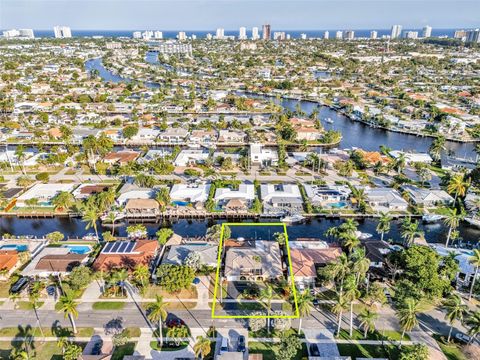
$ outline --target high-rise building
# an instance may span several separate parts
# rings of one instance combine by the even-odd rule
[[[395,39],[400,37],[402,32],[402,26],[400,25],[393,25],[391,29],[391,33],[390,37],[391,39]]]
[[[462,29],[463,30],[456,30],[454,34],[454,38],[457,39],[466,39],[467,32],[466,31]]]
[[[262,39],[265,40],[270,40],[271,38],[271,26],[268,24],[264,24],[262,27]]]
[[[54,32],[55,38],[71,38],[72,36],[70,27],[64,26],[55,26],[54,28]]]
[[[224,29],[222,28],[217,28],[216,31],[216,39],[224,39]]]
[[[9,30],[3,31],[3,36],[7,39],[17,38],[22,39],[33,39],[35,38],[33,29],[13,29]]]
[[[343,31],[336,31],[336,33],[335,38],[338,39],[343,39]]]
[[[239,30],[239,37],[238,35],[239,40],[243,40],[247,39],[246,30],[246,28],[244,27],[240,27]]]
[[[329,31],[325,31],[323,37],[325,39],[329,39]]]
[[[145,40],[150,40],[153,36],[154,35],[153,31],[147,30],[142,33],[142,38]]]
[[[140,31],[137,31],[133,32],[133,37],[134,39],[138,39],[142,38],[142,33]]]
[[[423,38],[427,38],[431,37],[432,29],[432,27],[427,25],[423,28],[422,35]]]
[[[212,40],[213,37],[211,33],[207,33],[206,35],[206,39],[208,40]]]
[[[178,31],[177,39],[181,41],[186,40],[187,37],[185,32],[184,31],[180,31],[179,33]]]
[[[377,39],[378,35],[378,32],[376,31],[371,31],[370,34],[370,39]]]
[[[196,34],[192,34],[191,37],[192,40],[196,40],[197,39],[197,35]]]
[[[344,30],[343,38],[347,40],[353,40],[354,38],[354,31],[352,30],[346,30],[345,32]]]
[[[466,31],[466,40],[467,42],[478,43],[480,42],[480,29],[474,29]]]
[[[301,34],[301,39],[304,40],[308,39],[307,38],[307,35],[304,33]]]
[[[163,39],[163,32],[159,31],[155,31],[154,34],[154,38],[157,39]]]
[[[252,40],[258,40],[260,38],[259,35],[259,28],[257,27],[253,27],[252,30]]]
[[[285,40],[286,38],[286,33],[284,32],[274,32],[273,37],[274,40]]]
[[[403,37],[407,39],[417,39],[418,37],[418,31],[406,31],[403,33]]]

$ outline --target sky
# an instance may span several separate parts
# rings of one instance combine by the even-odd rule
[[[392,24],[402,24],[404,28],[419,28],[428,25],[438,28],[463,28],[480,27],[480,0],[313,0],[0,0],[0,29],[18,28],[51,29],[56,25],[65,25],[77,30],[213,30],[218,27],[232,30],[244,26],[249,28],[267,23],[271,24],[273,29],[293,30],[334,29],[383,29],[390,28]]]

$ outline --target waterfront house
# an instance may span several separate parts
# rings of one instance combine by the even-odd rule
[[[159,204],[156,200],[152,199],[128,199],[125,206],[125,214],[127,218],[149,218],[158,216],[160,213],[160,208]]]
[[[195,253],[199,254],[200,258],[200,264],[206,266],[213,267],[217,267],[218,245],[212,245],[205,243],[187,243],[189,244],[171,245],[168,252],[164,257],[161,264],[184,265],[186,260],[190,254]]]
[[[395,159],[402,155],[402,153],[405,157],[407,164],[410,164],[418,162],[429,164],[433,161],[433,160],[429,154],[425,153],[418,153],[406,152],[394,150],[389,153],[394,159]]]
[[[128,141],[135,143],[151,143],[155,141],[159,135],[160,134],[160,130],[149,128],[141,127],[136,135],[135,135]]]
[[[164,157],[169,156],[172,154],[172,150],[168,148],[163,148],[159,149],[149,149],[146,154],[142,157],[138,159],[138,162],[142,164],[161,158],[166,158]]]
[[[0,279],[7,279],[20,265],[18,253],[16,250],[0,250]]]
[[[317,279],[318,269],[336,261],[342,253],[341,247],[331,246],[322,241],[318,242],[302,241],[294,241],[289,243],[290,247],[290,255],[292,263],[292,270],[295,282],[300,288],[313,287]]]
[[[270,241],[256,240],[252,246],[244,246],[227,248],[225,262],[224,275],[228,281],[263,281],[279,279],[283,276],[283,270],[280,250],[278,242],[274,241]]]
[[[194,144],[215,144],[217,140],[218,136],[216,131],[214,130],[193,130],[190,136],[189,137],[189,141]]]
[[[243,132],[236,130],[238,131],[224,130],[220,130],[219,133],[218,140],[216,140],[220,143],[237,144],[242,144],[244,143],[246,138],[246,134]]]
[[[195,203],[199,202],[201,203],[205,202],[208,198],[209,193],[210,189],[210,184],[174,184],[171,189],[170,193],[170,197],[173,203]]]
[[[189,133],[186,129],[178,127],[179,128],[169,128],[159,134],[158,139],[163,142],[176,144],[185,142],[185,140]]]
[[[28,207],[28,201],[32,199],[37,199],[37,206],[52,206],[51,201],[58,193],[63,192],[71,192],[76,186],[76,184],[72,184],[48,183],[47,184],[41,183],[37,183],[17,198],[16,207]]]
[[[152,199],[156,193],[153,189],[140,187],[134,184],[129,183],[125,183],[118,192],[119,194],[116,201],[120,206],[124,206],[130,199]]]
[[[365,253],[366,257],[370,260],[370,267],[376,268],[383,269],[386,257],[392,250],[391,246],[387,242],[380,240],[368,240],[361,242],[365,249]]]
[[[415,186],[411,185],[406,185],[402,187],[408,195],[413,204],[427,208],[431,208],[436,207],[442,205],[449,205],[453,204],[454,200],[447,192],[441,189],[427,189],[419,188]]]
[[[108,185],[100,184],[82,184],[76,188],[72,193],[73,196],[78,200],[82,200],[87,198],[91,196],[108,190],[109,186]]]
[[[117,241],[107,242],[94,262],[92,267],[96,271],[111,271],[112,269],[123,268],[132,271],[138,265],[150,265],[157,255],[158,245],[158,240],[138,240],[136,241]]]
[[[111,152],[106,155],[103,160],[105,163],[109,164],[113,164],[117,163],[120,165],[125,165],[136,160],[139,157],[140,153],[136,151],[128,150],[124,150],[126,151]]]
[[[298,213],[303,212],[303,202],[299,187],[295,184],[262,184],[260,189],[262,202],[264,207],[264,213],[271,214]]]
[[[365,190],[367,204],[372,207],[376,211],[406,211],[408,207],[407,201],[403,199],[397,190],[389,188],[366,188]]]
[[[252,166],[260,166],[264,167],[271,166],[276,166],[278,163],[278,152],[272,149],[264,148],[262,144],[255,143],[257,144],[250,144],[250,162]]]
[[[174,162],[174,166],[184,167],[192,165],[201,164],[205,162],[209,157],[209,153],[210,152],[198,149],[188,149],[180,151]]]
[[[67,275],[76,267],[86,263],[89,255],[85,254],[74,253],[70,247],[63,246],[61,247],[45,247],[33,257],[29,264],[22,270],[22,275],[27,276],[36,276],[44,278],[50,276]]]
[[[239,208],[244,209],[248,209],[255,198],[255,186],[252,184],[242,183],[238,185],[238,189],[226,188],[216,188],[214,199],[218,206],[228,209]]]
[[[318,207],[324,207],[341,208],[347,206],[347,201],[351,192],[350,188],[344,185],[338,186],[321,186],[317,185],[303,184],[306,195],[312,205]]]

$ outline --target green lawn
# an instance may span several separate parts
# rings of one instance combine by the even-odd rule
[[[121,346],[116,347],[112,355],[111,360],[122,360],[124,356],[129,355],[133,355],[136,343],[134,342],[130,342],[126,344]]]
[[[434,335],[435,340],[436,340],[445,356],[446,356],[448,360],[467,360],[467,358],[463,353],[461,350],[461,345],[458,344],[452,341],[449,343],[447,343],[445,338],[437,335]]]
[[[42,327],[43,332],[47,337],[60,336],[73,336],[73,331],[70,327],[68,328],[53,329],[49,327]],[[81,337],[88,337],[93,336],[95,330],[91,327],[81,327],[77,329],[77,334],[74,336]],[[16,327],[8,327],[0,329],[0,336],[15,336],[20,333],[20,329]],[[38,327],[34,327],[31,329],[31,333],[36,335],[40,334],[40,330]]]
[[[101,302],[94,302],[92,305],[92,309],[95,310],[122,310],[125,306],[126,302],[105,302],[99,301]]]
[[[181,342],[179,346],[177,347],[170,347],[168,346],[164,343],[162,347],[160,347],[160,343],[156,341],[152,341],[150,344],[150,346],[153,350],[164,351],[178,351],[184,349],[188,346],[188,342]]]
[[[338,349],[341,356],[350,356],[354,360],[357,358],[387,358],[391,360],[398,360],[400,355],[400,351],[398,346],[389,345],[387,346],[372,345],[350,344],[337,344]],[[410,347],[405,345],[401,348],[405,349]]]
[[[254,342],[249,342],[248,344],[249,354],[263,354],[263,360],[275,360],[276,356],[273,349],[276,345],[272,343]],[[303,360],[308,358],[308,353],[306,344],[302,342],[302,348],[298,351],[296,355],[292,360]]]
[[[15,303],[15,308],[19,310],[33,310],[33,306],[31,302],[27,301],[19,301]],[[38,302],[37,305],[37,309],[42,307],[44,303],[45,302]]]
[[[61,349],[57,347],[56,342],[33,342],[33,349],[29,353],[31,360],[62,360],[63,358]],[[10,342],[0,342],[0,359],[9,359],[9,355],[14,347],[23,347],[23,343],[19,342],[14,342],[13,344]],[[83,348],[87,344],[83,343],[76,343]]]
[[[382,338],[385,340],[400,341],[401,337],[401,332],[390,330],[384,331],[378,331],[372,332],[367,334],[367,340],[382,340]],[[365,340],[363,331],[357,330],[359,329],[354,329],[352,333],[352,337],[350,337],[348,329],[342,329],[339,335],[339,339]],[[409,335],[406,333],[403,339],[405,341],[409,341],[410,339]]]

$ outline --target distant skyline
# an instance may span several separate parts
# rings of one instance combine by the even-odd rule
[[[386,29],[395,24],[402,24],[404,29],[420,28],[427,25],[437,28],[472,28],[480,26],[479,10],[480,0],[335,0],[147,0],[0,0],[0,28],[30,28],[42,30],[52,29],[56,25],[66,25],[75,30],[142,30],[146,29],[173,30],[213,30],[218,27],[234,30],[242,26],[249,28],[267,23],[272,24],[272,29],[293,30],[336,29]]]

